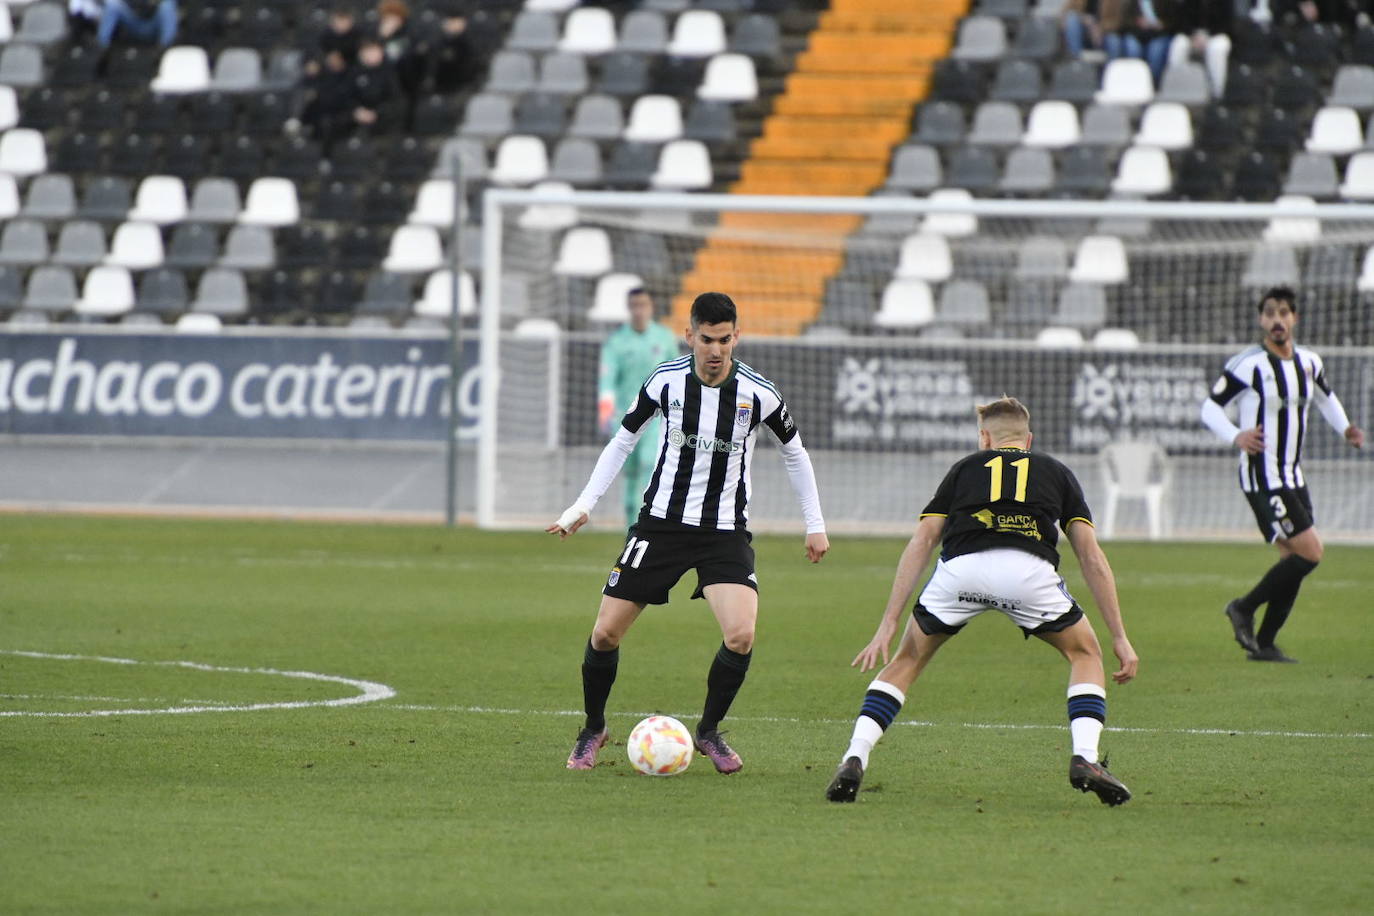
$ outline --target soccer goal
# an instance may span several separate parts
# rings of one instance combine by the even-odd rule
[[[482,206],[481,362],[477,516],[484,527],[528,526],[552,520],[580,490],[603,443],[596,427],[598,345],[626,315],[626,290],[641,285],[654,296],[661,320],[680,333],[693,296],[712,289],[730,293],[741,309],[739,357],[778,384],[813,456],[828,524],[833,532],[908,532],[950,461],[976,447],[973,405],[1009,393],[1030,405],[1036,446],[1053,452],[1077,471],[1107,537],[1254,538],[1256,525],[1237,489],[1237,454],[1199,423],[1199,407],[1228,357],[1258,338],[1256,306],[1263,289],[1284,283],[1298,290],[1298,343],[1316,349],[1353,422],[1369,427],[1374,413],[1374,205],[1315,205],[1304,200],[1263,205],[1104,201],[973,200],[954,191],[915,197],[823,198],[488,189]],[[1352,450],[1312,409],[1302,450],[1322,535],[1341,540],[1374,539],[1370,453]],[[800,531],[800,516],[780,461],[763,454],[754,465],[753,529]],[[592,519],[607,529],[623,526],[620,494],[612,491]]]

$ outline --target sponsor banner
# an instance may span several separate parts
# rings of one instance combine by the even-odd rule
[[[445,339],[231,335],[216,336],[28,333],[0,335],[0,434],[256,437],[443,441],[447,425],[448,347]],[[464,341],[464,373],[458,394],[461,436],[476,436],[478,372],[476,340]]]
[[[1225,362],[1240,346],[1211,347],[1171,352],[1153,349],[1132,351],[1056,350],[963,342],[893,341],[890,346],[865,342],[821,344],[750,337],[735,354],[777,384],[809,447],[864,451],[922,451],[971,449],[976,443],[974,406],[1009,393],[1031,407],[1037,447],[1059,452],[1094,452],[1110,441],[1126,437],[1151,438],[1173,454],[1230,454],[1233,447],[1219,441],[1200,421],[1200,407]],[[585,367],[596,364],[599,343],[586,337],[569,340],[564,366],[567,418],[565,444],[584,445],[605,441],[596,433],[596,380]],[[1374,363],[1367,354],[1324,354],[1327,375],[1356,424],[1374,424]],[[1329,429],[1314,406],[1304,447],[1305,458],[1350,457],[1350,449]]]

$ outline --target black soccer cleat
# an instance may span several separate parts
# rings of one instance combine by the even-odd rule
[[[829,801],[839,803],[850,803],[855,802],[864,773],[863,765],[857,756],[851,756],[840,765],[832,781],[826,791],[826,796]]]
[[[1071,759],[1069,771],[1069,784],[1085,793],[1091,791],[1097,794],[1102,803],[1112,806],[1118,806],[1131,799],[1131,794],[1125,785],[1108,772],[1105,759],[1099,763],[1089,762],[1080,755],[1074,755]]]
[[[1254,661],[1288,663],[1298,663],[1297,659],[1287,655],[1276,645],[1264,647],[1257,647],[1247,654],[1248,659]]]
[[[1239,598],[1227,603],[1224,613],[1231,623],[1235,640],[1247,653],[1253,653],[1259,648],[1253,630],[1253,613],[1247,614],[1238,607]]]

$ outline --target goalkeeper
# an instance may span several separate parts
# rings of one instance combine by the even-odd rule
[[[630,321],[615,330],[604,343],[600,352],[598,395],[598,428],[603,436],[611,437],[619,426],[618,420],[634,406],[641,386],[658,365],[675,357],[679,350],[677,337],[655,320],[653,299],[643,287],[635,287],[627,293]],[[624,502],[626,525],[632,525],[637,517],[655,463],[659,418],[649,421],[623,468],[625,487]]]

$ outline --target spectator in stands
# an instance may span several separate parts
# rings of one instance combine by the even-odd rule
[[[318,60],[312,60],[307,65],[307,72],[310,76],[319,71],[319,62],[333,52],[339,52],[346,66],[351,66],[356,62],[361,33],[357,26],[353,9],[345,5],[336,5],[331,9],[326,30],[318,37]]]
[[[1190,4],[1184,4],[1184,14],[1177,24],[1180,32],[1190,35],[1192,53],[1200,57],[1204,52],[1209,39],[1213,36],[1221,34],[1230,35],[1236,6],[1235,0],[1197,0]]]
[[[1143,57],[1149,65],[1155,84],[1159,85],[1168,60],[1171,41],[1175,32],[1175,8],[1184,6],[1176,0],[1135,0],[1130,6],[1134,37],[1140,49],[1139,53],[1131,56]]]
[[[386,59],[393,69],[400,86],[407,96],[414,97],[424,77],[426,66],[423,44],[416,39],[411,28],[409,6],[402,0],[382,0],[377,7],[378,20],[376,38],[383,46]]]
[[[1062,9],[1061,18],[1065,44],[1071,56],[1076,58],[1081,56],[1085,50],[1101,50],[1103,36],[1098,19],[1098,0],[1070,0]]]
[[[287,132],[294,133],[303,123],[327,151],[334,142],[352,130],[352,110],[354,106],[353,83],[354,72],[345,59],[341,50],[329,50],[313,73],[308,73],[305,82],[305,104],[299,120],[291,119],[286,122]]]
[[[350,103],[352,121],[356,128],[372,133],[383,133],[394,129],[400,122],[403,112],[404,100],[395,69],[387,57],[383,45],[375,39],[364,39],[359,48],[358,66],[351,70]]]
[[[95,19],[97,40],[102,47],[108,48],[117,36],[122,40],[140,42],[155,42],[164,48],[173,44],[177,35],[179,12],[176,0],[102,0],[74,0],[69,5],[69,11],[74,18]]]
[[[439,31],[430,50],[431,76],[433,88],[436,92],[445,93],[454,92],[472,81],[477,75],[478,55],[467,28],[468,22],[462,8],[455,6],[444,11]]]

